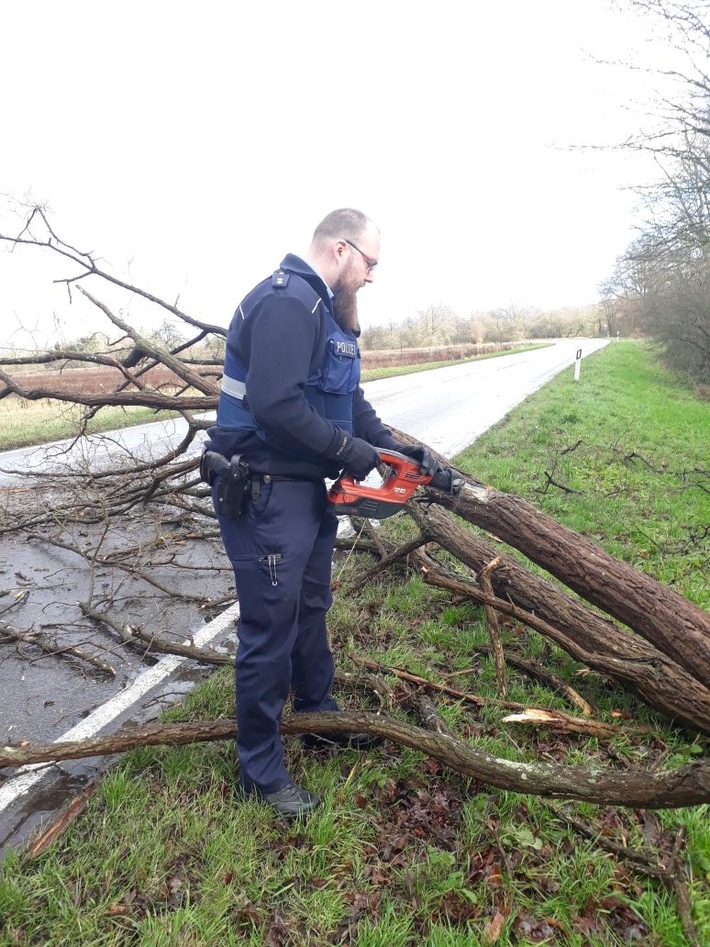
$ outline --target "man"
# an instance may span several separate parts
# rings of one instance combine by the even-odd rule
[[[331,604],[330,579],[337,520],[327,496],[324,478],[335,479],[344,470],[361,480],[380,462],[376,447],[399,450],[424,461],[422,448],[407,448],[395,441],[364,396],[360,384],[356,293],[373,280],[381,246],[378,228],[360,211],[344,208],[330,213],[317,227],[304,258],[288,254],[277,271],[256,286],[239,305],[230,326],[216,425],[209,430],[206,448],[229,460],[240,454],[244,497],[228,503],[225,475],[216,477],[212,490],[223,542],[233,567],[240,608],[236,670],[237,745],[242,793],[260,798],[285,816],[305,816],[319,804],[318,797],[292,782],[286,769],[279,724],[290,691],[294,713],[339,709],[330,692],[335,669],[326,631],[326,614]],[[365,750],[380,742],[367,734],[328,733],[328,742]],[[323,737],[304,736],[305,746],[323,745]]]

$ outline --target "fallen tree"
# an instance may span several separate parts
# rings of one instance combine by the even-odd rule
[[[447,550],[477,574],[496,558],[498,563],[489,575],[497,598],[491,605],[503,613],[511,615],[534,628],[592,669],[607,675],[667,716],[710,734],[710,690],[662,651],[628,629],[622,629],[594,610],[529,570],[516,560],[503,554],[478,534],[464,528],[434,504],[420,512],[414,507],[413,512],[422,534],[412,545],[419,546],[426,541],[435,543]],[[413,551],[411,555],[427,582],[485,603],[488,598],[473,580],[451,575],[428,554]]]
[[[706,690],[710,685],[710,615],[646,573],[612,556],[589,539],[547,516],[521,497],[507,494],[481,483],[461,470],[457,472],[466,483],[459,495],[453,496],[429,489],[427,495],[431,502],[439,504],[463,519],[489,532],[524,554],[586,600],[620,621],[651,643],[696,679]],[[399,430],[396,436],[407,443],[421,443]],[[449,461],[432,451],[444,464]]]
[[[340,711],[292,715],[283,718],[281,731],[286,734],[325,733],[334,729],[351,733],[365,731],[427,754],[458,773],[496,787],[553,798],[575,799],[602,804],[649,808],[674,808],[701,804],[710,801],[710,761],[699,761],[674,770],[630,771],[621,772],[598,767],[566,767],[549,763],[522,763],[505,760],[479,750],[447,734],[414,726],[391,717],[365,712]],[[6,747],[0,749],[0,767],[24,765],[121,753],[139,746],[158,745],[175,746],[235,738],[236,720],[221,720],[172,725],[148,725],[111,736],[89,740],[24,748]]]
[[[590,540],[546,516],[525,500],[469,480],[467,486],[458,497],[439,496],[436,501],[457,515],[493,533],[523,553],[585,599],[620,621],[653,644],[706,687],[710,684],[710,617],[702,610],[644,572],[611,556]]]

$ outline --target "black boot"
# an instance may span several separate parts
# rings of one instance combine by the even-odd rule
[[[273,792],[267,793],[262,792],[255,787],[249,790],[240,789],[240,794],[246,798],[255,798],[261,800],[272,808],[278,813],[288,818],[301,818],[310,815],[320,804],[319,797],[290,781],[282,788]]]

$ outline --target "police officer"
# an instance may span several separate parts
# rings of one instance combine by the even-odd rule
[[[335,479],[344,470],[362,480],[379,463],[378,446],[420,456],[423,449],[404,447],[393,439],[361,390],[356,292],[372,281],[380,250],[379,229],[360,211],[344,208],[330,213],[317,227],[305,257],[288,254],[277,271],[257,285],[238,306],[230,326],[216,424],[208,433],[206,448],[229,459],[237,456],[246,474],[238,511],[224,502],[225,489],[219,474],[213,484],[213,495],[224,546],[233,567],[240,608],[236,670],[237,747],[242,793],[262,799],[285,816],[305,816],[319,804],[318,797],[293,782],[286,769],[280,731],[281,714],[290,691],[294,713],[338,710],[331,693],[334,669],[326,628],[326,614],[331,604],[330,579],[337,520],[327,497],[324,478]],[[366,750],[381,741],[366,734],[335,733],[327,734],[328,742]],[[325,738],[309,735],[302,739],[307,746],[322,744]]]

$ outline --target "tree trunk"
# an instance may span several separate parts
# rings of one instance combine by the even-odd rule
[[[628,626],[672,659],[706,688],[710,685],[710,617],[698,607],[645,573],[611,556],[584,536],[555,521],[518,496],[507,494],[481,484],[468,482],[457,497],[431,491],[432,499],[464,519],[486,530],[520,551],[585,599]]]
[[[459,524],[434,505],[423,514],[415,516],[426,536],[447,550],[477,573],[498,557],[499,563],[489,574],[496,597],[508,601],[541,619],[552,631],[546,635],[573,657],[595,670],[607,675],[634,692],[650,706],[668,716],[706,733],[710,733],[710,690],[670,658],[640,636],[621,628],[542,578],[535,575],[511,557],[503,555],[489,542]],[[457,591],[471,595],[477,588],[471,583],[465,583],[457,576],[461,584]],[[415,553],[414,557],[420,565],[428,563]]]

